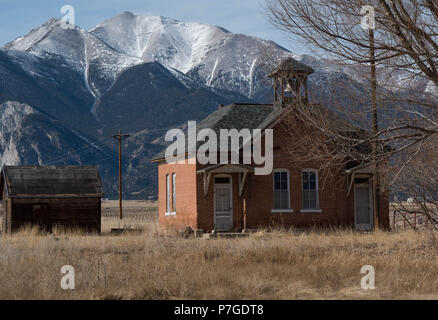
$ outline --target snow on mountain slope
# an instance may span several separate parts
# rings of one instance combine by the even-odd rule
[[[28,105],[19,103],[18,102],[8,101],[0,105],[0,148],[3,152],[0,161],[0,165],[11,165],[18,164],[20,159],[17,150],[16,146],[12,138],[12,135],[8,134],[18,129],[21,122],[24,117],[35,112],[33,108]]]
[[[232,33],[220,27],[191,22],[184,22],[159,16],[135,15],[129,12],[125,12],[87,31],[78,28],[64,29],[62,21],[53,19],[26,35],[7,44],[4,48],[25,51],[37,56],[52,55],[62,56],[73,68],[82,72],[86,86],[96,98],[102,95],[113,83],[116,77],[126,68],[146,62],[157,62],[176,70],[200,84],[223,90],[232,91],[248,97],[258,99],[264,95],[266,84],[258,83],[266,75],[266,55],[280,59],[290,55],[290,52],[272,42],[239,34]]]
[[[212,87],[237,92],[253,99],[264,94],[263,87],[256,82],[266,74],[265,66],[267,53],[279,59],[284,58],[291,53],[272,42],[239,34],[234,34],[220,27],[191,22],[183,22],[168,18],[146,15],[134,15],[128,11],[101,24],[90,30],[92,34],[119,52],[140,58],[147,62],[156,61],[173,68],[203,84]]]
[[[43,24],[40,28],[32,30],[29,34],[5,45],[6,48],[24,51],[37,55],[51,54],[63,56],[68,63],[76,69],[81,70],[84,62],[84,42],[80,28],[70,29],[66,29],[62,28],[62,21],[55,19],[50,19],[47,23]]]
[[[147,15],[136,15],[130,12],[125,12],[100,24],[88,31],[78,29],[64,29],[60,20],[53,19],[26,35],[7,44],[4,48],[25,51],[38,56],[53,55],[60,55],[74,68],[82,72],[85,84],[96,100],[105,93],[119,75],[128,68],[146,62],[158,62],[166,66],[187,86],[202,85],[217,89],[234,92],[259,101],[266,100],[271,83],[265,77],[275,63],[289,56],[312,65],[325,79],[326,75],[343,73],[354,80],[361,81],[363,72],[354,72],[347,67],[335,66],[329,61],[319,60],[309,56],[297,57],[287,50],[270,41],[244,35],[232,33],[220,27],[193,22],[184,22],[164,17]],[[421,79],[413,78],[408,74],[394,74],[390,79],[378,79],[393,84],[394,91],[415,87],[426,92],[432,92],[436,90]],[[309,80],[320,82],[316,73]],[[31,72],[35,72],[29,65]],[[94,108],[90,106],[92,113]]]
[[[83,64],[85,79],[95,97],[101,96],[113,83],[116,77],[124,70],[132,66],[143,63],[143,61],[139,58],[130,56],[126,54],[117,52],[112,49],[98,39],[94,35],[82,30],[82,34],[84,38],[84,52],[85,58]]]
[[[101,24],[89,31],[118,51],[140,58],[147,62],[156,61],[174,68],[184,73],[186,73],[203,61],[208,52],[231,33],[221,28],[197,23],[187,22],[183,22],[159,16],[141,15],[134,15],[128,11]]]
[[[79,164],[102,164],[105,174],[107,170],[114,171],[112,162],[107,160],[112,157],[112,153],[110,149],[106,148],[104,143],[95,143],[66,127],[55,119],[38,111],[31,106],[27,104],[14,101],[8,101],[0,104],[0,165],[35,165],[39,164],[54,165]],[[111,179],[106,182],[111,184]]]
[[[6,49],[20,50],[41,57],[47,57],[51,55],[55,55],[63,57],[68,64],[74,69],[80,71],[84,76],[84,81],[88,89],[95,97],[99,96],[113,83],[115,78],[120,72],[129,67],[143,62],[141,59],[117,52],[91,34],[77,27],[74,29],[66,29],[62,27],[62,21],[54,19],[52,19],[39,28],[33,30],[27,35],[11,42],[5,45]]]

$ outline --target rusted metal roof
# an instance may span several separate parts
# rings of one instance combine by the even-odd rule
[[[3,192],[3,188],[6,187],[6,193],[8,197],[45,198],[64,198],[103,197],[104,195],[101,177],[97,166],[4,166],[2,170],[2,179],[4,182],[0,187],[0,197]]]

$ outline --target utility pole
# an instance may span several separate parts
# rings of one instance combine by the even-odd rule
[[[376,64],[375,46],[374,35],[374,28],[369,28],[370,56],[371,78],[371,98],[372,120],[372,132],[374,137],[374,141],[372,141],[372,161],[374,161],[374,169],[372,190],[373,202],[374,231],[379,229],[379,221],[378,190],[379,180],[378,149],[377,137],[378,129],[378,123],[377,100],[377,87]]]
[[[119,217],[121,221],[123,217],[122,210],[122,193],[123,195],[122,188],[122,140],[130,136],[129,134],[122,134],[120,130],[119,130],[118,134],[113,136],[117,141],[118,139],[119,159]]]

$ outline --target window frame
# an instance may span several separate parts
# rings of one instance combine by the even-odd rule
[[[290,173],[289,169],[283,168],[278,168],[273,170],[272,176],[272,180],[273,188],[272,186],[273,194],[273,201],[272,206],[273,204],[273,210],[272,208],[271,213],[293,213],[294,211],[291,206],[291,199],[290,178]],[[287,180],[288,208],[275,208],[275,195],[276,191],[275,186],[275,173],[283,173],[284,171],[287,175]]]
[[[168,216],[170,215],[170,175],[168,172],[165,177],[166,187],[166,204],[165,215]]]
[[[305,168],[301,170],[301,190],[302,204],[302,208],[299,212],[306,213],[321,213],[322,211],[320,207],[319,196],[319,177],[318,170],[313,168]],[[316,202],[316,208],[304,208],[304,178],[303,176],[305,172],[315,173],[315,182]]]
[[[172,215],[176,215],[176,173],[172,173],[172,193],[171,191],[172,201],[171,207],[172,211],[169,213]]]

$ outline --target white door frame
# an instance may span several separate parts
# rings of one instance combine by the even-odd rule
[[[370,180],[366,183],[354,183],[354,218],[355,228],[356,230],[365,231],[369,231],[373,230],[374,224],[374,213],[373,211],[374,209],[372,193],[372,178],[368,176],[366,177]],[[369,191],[369,203],[370,211],[369,209],[370,219],[370,225],[358,225],[357,222],[357,187],[368,187]],[[357,178],[361,178],[360,175],[359,177],[355,177]]]
[[[230,231],[233,229],[234,225],[234,221],[233,198],[233,192],[232,175],[224,174],[213,175],[213,182],[214,200],[213,198],[214,206],[214,230],[217,231]],[[228,187],[230,195],[230,199],[231,217],[231,226],[230,230],[217,230],[216,223],[216,186],[215,179],[218,178],[229,178],[231,183],[227,184],[218,184],[218,186],[224,187]]]

